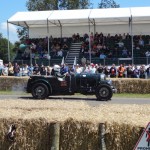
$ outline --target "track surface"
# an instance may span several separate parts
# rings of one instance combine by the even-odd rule
[[[98,106],[100,104],[107,104],[105,103],[112,104],[150,104],[150,98],[127,98],[115,97],[114,95],[110,101],[96,101],[96,100],[95,96],[89,96],[79,95],[76,95],[72,96],[52,96],[45,100],[51,101],[56,100],[73,101],[79,101],[77,102],[83,101],[87,102],[89,105],[94,106]],[[16,99],[25,100],[33,100],[32,96],[30,95],[0,95],[0,100],[18,100]]]

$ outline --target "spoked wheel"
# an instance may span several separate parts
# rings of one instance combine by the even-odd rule
[[[113,94],[111,87],[107,85],[103,85],[99,86],[96,90],[96,94],[97,100],[101,101],[99,100],[106,100],[104,101],[110,100]]]
[[[46,99],[47,98],[49,94],[49,90],[47,86],[48,85],[46,85],[42,83],[35,83],[37,84],[33,85],[32,90],[32,96],[36,99]]]

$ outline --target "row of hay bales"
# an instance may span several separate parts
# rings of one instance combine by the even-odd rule
[[[150,93],[150,79],[139,79],[125,78],[119,79],[121,78],[111,78],[112,82],[113,80],[113,84],[117,89],[118,93],[137,93],[146,94]],[[0,90],[13,90],[15,91],[19,90],[17,91],[21,90],[20,91],[24,90],[24,86],[25,88],[27,83],[28,77],[0,77]]]
[[[111,123],[104,123],[105,128],[104,129],[105,132],[102,137],[102,132],[100,124],[95,124],[90,122],[80,121],[76,121],[72,119],[69,119],[64,122],[59,122],[60,126],[59,133],[53,130],[54,128],[54,122],[50,123],[43,119],[35,120],[12,120],[0,119],[0,149],[3,150],[9,150],[7,149],[16,150],[71,150],[126,150],[133,150],[134,147],[143,130],[143,128],[125,124]],[[15,142],[11,142],[7,140],[6,135],[8,128],[8,124],[12,124],[10,123],[15,123],[17,127],[16,134]]]

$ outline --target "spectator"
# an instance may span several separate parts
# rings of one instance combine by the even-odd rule
[[[116,69],[115,64],[112,64],[111,68],[110,69],[110,76],[111,78],[115,78],[116,76]]]
[[[121,39],[117,44],[118,44],[119,48],[123,48],[124,46],[124,44]]]
[[[145,69],[145,65],[141,65],[140,70],[139,69],[140,73],[139,79],[140,78],[141,78],[145,79],[146,75],[145,77],[146,70]]]
[[[13,67],[14,71],[13,69],[14,73],[14,76],[20,76],[20,67],[18,63],[16,62],[14,65],[14,69]]]
[[[46,75],[47,73],[47,71],[44,65],[41,65],[40,70],[40,75]]]
[[[82,66],[84,66],[86,63],[86,58],[83,56],[81,59]]]
[[[140,37],[139,42],[138,44],[140,44],[138,45],[144,47],[144,39],[143,41],[142,37]]]
[[[33,75],[40,75],[40,69],[38,64],[35,64],[35,65],[33,69]]]
[[[69,66],[67,64],[63,64],[61,67],[60,72],[60,74],[65,75],[69,74]]]
[[[14,75],[14,71],[13,66],[11,62],[9,62],[8,65],[8,76],[13,76]]]
[[[104,75],[105,73],[106,77],[109,77],[110,73],[110,70],[107,65],[106,67],[105,65],[104,70]]]
[[[95,72],[96,74],[96,69],[94,64],[92,62],[90,65],[90,73],[94,74]]]
[[[117,72],[118,70],[118,78],[122,78],[123,76],[123,74],[125,70],[122,64],[120,64],[120,67],[119,65]]]
[[[134,72],[133,67],[129,64],[126,70],[127,72],[127,78],[133,78],[134,76]]]
[[[147,78],[150,78],[150,65],[149,63],[149,68],[148,66],[146,70],[147,76]]]
[[[139,74],[140,74],[139,70],[137,66],[136,65],[133,71],[134,78],[139,78]]]
[[[57,52],[57,56],[59,57],[63,57],[63,53],[62,49],[59,49]]]
[[[147,57],[150,57],[150,52],[147,50],[145,53],[146,58]]]
[[[86,73],[90,73],[90,65],[86,66],[85,67],[84,73],[85,72]]]
[[[122,51],[122,57],[126,58],[128,55],[128,51],[125,46],[124,49]]]
[[[28,74],[28,65],[26,64],[25,63],[22,67],[22,76],[27,76]]]
[[[6,64],[4,64],[4,67],[2,69],[2,75],[4,76],[8,76],[8,65]]]
[[[97,69],[98,74],[99,73],[103,73],[104,69],[102,65],[100,64]]]
[[[99,59],[105,59],[106,57],[107,56],[103,53],[101,53],[99,57],[101,58]]]
[[[28,71],[27,75],[29,76],[33,75],[33,70],[34,68],[32,64],[29,66],[28,67]]]
[[[75,68],[74,72],[78,74],[82,73],[83,71],[83,70],[78,63],[75,67]]]
[[[52,68],[49,66],[47,66],[47,75],[51,75]]]

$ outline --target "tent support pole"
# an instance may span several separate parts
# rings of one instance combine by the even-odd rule
[[[130,23],[130,31],[131,37],[131,41],[132,55],[132,64],[134,64],[134,57],[133,44],[133,27],[132,16],[131,14]]]
[[[93,19],[94,23],[94,36],[96,32],[96,28],[95,19]]]
[[[10,63],[10,49],[9,36],[9,24],[7,20],[7,33],[8,45],[8,60]]]
[[[90,33],[90,21],[88,17],[89,30],[89,55],[90,65],[91,63],[91,46]]]
[[[48,17],[47,19],[47,36],[48,40],[47,38],[48,42],[47,40],[48,44],[47,42],[48,46],[47,44],[48,50],[48,54],[49,56],[48,61],[49,67],[50,65],[50,58],[51,60],[50,52],[49,47],[50,49],[49,40],[49,30]]]
[[[60,25],[60,30],[61,38],[62,40],[62,26],[60,20],[58,20],[58,21]]]

